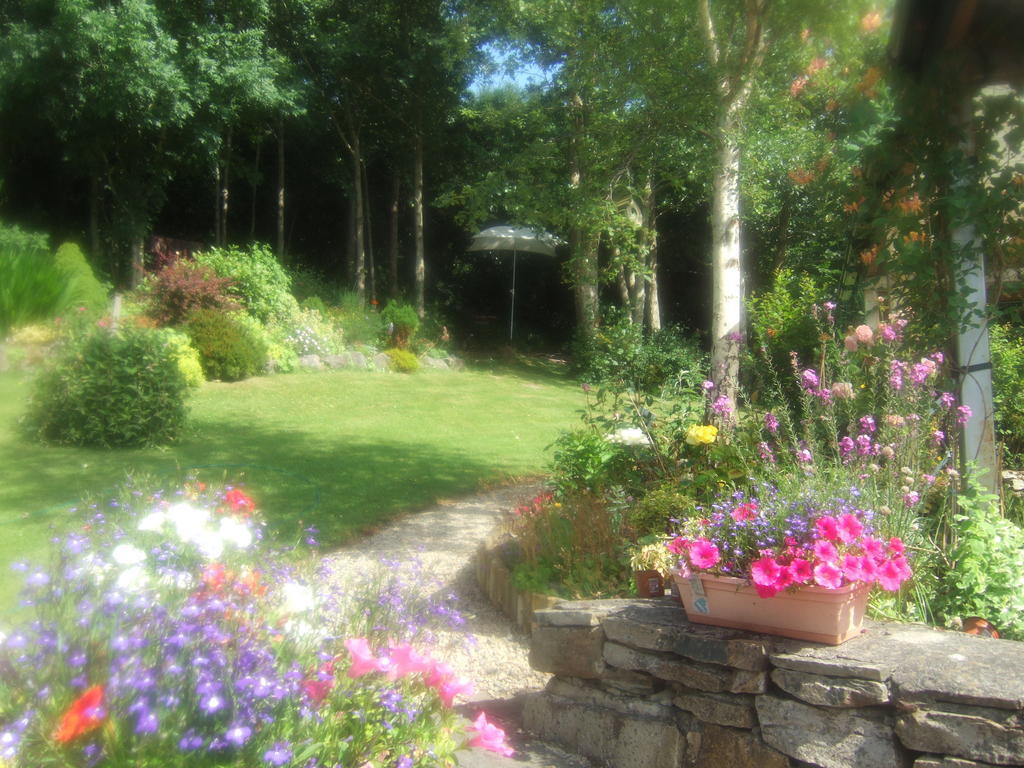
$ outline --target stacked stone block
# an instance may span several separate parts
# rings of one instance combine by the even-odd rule
[[[861,636],[834,647],[688,623],[679,604],[666,600],[563,601],[551,609],[535,611],[530,657],[532,667],[554,675],[546,689],[529,697],[524,708],[525,729],[610,768],[977,768],[1024,765],[1024,644],[942,631],[918,625],[870,624]]]

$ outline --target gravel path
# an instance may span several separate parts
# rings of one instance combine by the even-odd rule
[[[474,645],[466,646],[451,635],[445,660],[461,675],[475,681],[476,691],[466,713],[486,709],[489,717],[505,727],[517,752],[516,758],[504,759],[475,749],[462,762],[464,768],[495,768],[527,765],[563,768],[584,768],[589,763],[553,747],[529,740],[519,729],[519,700],[522,694],[542,689],[551,675],[532,670],[527,661],[529,638],[488,602],[476,584],[473,560],[478,544],[492,532],[501,515],[539,492],[538,485],[518,485],[487,491],[468,498],[441,501],[433,508],[408,516],[355,544],[325,556],[333,574],[359,574],[383,558],[401,561],[419,558],[425,570],[458,596],[458,606],[467,620],[465,629],[477,639]]]

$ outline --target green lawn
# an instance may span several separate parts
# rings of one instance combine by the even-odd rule
[[[483,483],[542,473],[549,458],[545,451],[560,429],[573,425],[583,403],[579,388],[570,380],[541,373],[469,371],[456,373],[426,371],[412,376],[346,372],[261,377],[234,384],[208,383],[191,399],[190,430],[176,446],[161,450],[106,450],[47,447],[22,440],[14,423],[24,408],[30,382],[23,375],[0,374],[0,521],[4,535],[0,543],[0,608],[11,606],[17,583],[6,566],[15,559],[43,557],[51,530],[74,524],[81,516],[68,509],[85,495],[101,499],[131,472],[163,477],[167,485],[192,468],[199,468],[201,480],[243,480],[275,529],[289,539],[297,536],[300,522],[319,526],[325,547],[336,545],[405,511],[422,508],[437,499],[471,492]]]

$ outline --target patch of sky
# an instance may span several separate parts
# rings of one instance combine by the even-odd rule
[[[477,93],[510,86],[525,90],[531,88],[547,89],[552,86],[561,64],[547,65],[538,62],[528,51],[518,47],[496,42],[488,42],[480,50],[482,60],[478,72],[469,85],[471,92]]]

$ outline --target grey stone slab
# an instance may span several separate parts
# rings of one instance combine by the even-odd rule
[[[635,696],[647,696],[664,689],[666,683],[653,677],[648,674],[614,667],[606,666],[599,681],[600,685],[607,689]]]
[[[676,693],[672,701],[675,706],[692,714],[700,721],[717,725],[749,729],[757,725],[757,720],[754,704],[754,697],[750,695],[718,694],[689,691]]]
[[[446,359],[433,357],[429,355],[426,355],[420,358],[420,362],[423,367],[432,369],[445,370],[449,370],[449,365]]]
[[[755,732],[707,724],[702,729],[697,742],[695,759],[692,765],[702,768],[790,768],[791,764],[789,758],[764,743]]]
[[[326,355],[322,357],[322,361],[326,367],[333,369],[346,368],[350,366],[350,355],[344,352],[336,355]]]
[[[599,625],[601,621],[601,614],[593,611],[556,608],[534,611],[534,619],[539,626],[546,627],[590,627]]]
[[[356,351],[348,352],[349,356],[349,361],[350,367],[357,369],[365,369],[370,366],[366,357],[363,353]]]
[[[670,691],[652,694],[647,697],[635,697],[605,690],[592,682],[571,678],[564,678],[555,676],[548,683],[544,691],[552,695],[633,716],[658,718],[667,721],[672,720],[674,714],[672,705],[673,697]]]
[[[913,764],[913,768],[995,768],[991,763],[985,763],[946,756],[927,755],[927,756],[918,757]]]
[[[909,759],[896,739],[891,724],[885,715],[864,710],[823,709],[774,695],[768,694],[756,697],[756,709],[764,741],[786,755],[822,768],[901,768],[909,765]]]
[[[681,684],[687,687],[710,692],[720,692],[728,689],[732,680],[731,670],[713,665],[701,664],[681,659],[673,655],[646,651],[640,651],[614,642],[606,642],[603,651],[604,660],[608,665],[622,669],[644,672],[660,679]]]
[[[768,674],[765,672],[756,672],[738,669],[733,671],[732,676],[732,680],[729,686],[730,693],[741,693],[758,694],[765,693],[767,689],[767,682]]]
[[[599,678],[606,667],[602,657],[602,647],[604,643],[604,634],[600,627],[537,627],[531,636],[529,663],[533,669],[558,675],[583,678]]]
[[[941,754],[1000,765],[1024,765],[1024,714],[1000,709],[973,707],[948,704],[939,709],[920,709],[903,713],[896,719],[895,732],[904,745],[917,751]]]
[[[771,675],[771,679],[778,687],[799,699],[811,704],[829,707],[860,707],[888,704],[892,698],[889,689],[884,683],[862,679],[829,677],[782,669],[775,669]]]
[[[320,356],[315,354],[299,356],[298,363],[300,368],[308,370],[320,370],[324,367]]]
[[[524,729],[544,740],[553,742],[600,764],[614,768],[679,768],[684,764],[687,754],[687,741],[673,721],[647,717],[634,717],[543,692],[529,695],[525,700],[523,713]]]
[[[375,370],[380,371],[386,371],[390,370],[390,359],[388,355],[382,352],[374,355],[372,362]]]

